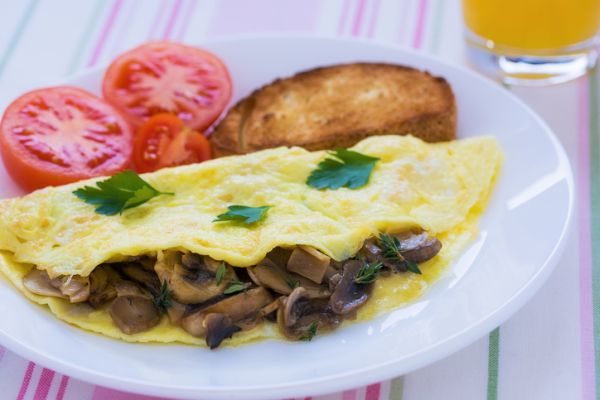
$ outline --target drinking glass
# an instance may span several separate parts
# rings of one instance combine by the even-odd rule
[[[509,84],[541,85],[568,81],[584,74],[595,65],[598,55],[598,33],[600,25],[600,0],[462,0],[464,22],[466,26],[465,32],[469,56],[476,66],[488,74],[496,77]]]

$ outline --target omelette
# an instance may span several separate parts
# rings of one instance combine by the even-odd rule
[[[377,160],[365,186],[318,189],[307,184],[307,178],[329,155],[324,151],[311,152],[298,147],[281,147],[244,155],[221,158],[198,164],[164,169],[140,176],[160,193],[146,202],[107,216],[74,194],[79,189],[103,182],[104,177],[58,187],[49,187],[19,198],[0,200],[0,274],[31,301],[47,307],[57,318],[85,330],[132,342],[184,343],[216,347],[226,339],[230,346],[271,338],[306,340],[349,323],[366,320],[407,304],[422,295],[478,233],[477,225],[501,168],[502,152],[495,138],[486,136],[432,144],[410,136],[369,136],[350,149]],[[251,223],[219,217],[234,209],[243,204],[257,218]]]

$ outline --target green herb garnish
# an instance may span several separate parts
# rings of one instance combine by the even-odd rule
[[[262,219],[265,215],[267,211],[271,206],[250,207],[241,205],[232,205],[228,207],[228,211],[222,214],[218,215],[216,219],[212,222],[231,221],[237,221],[241,222],[245,224],[251,224],[256,222]]]
[[[226,267],[225,263],[221,263],[219,267],[217,268],[215,276],[216,281],[216,285],[219,286],[221,283],[225,275],[226,271]]]
[[[160,291],[153,299],[154,304],[158,310],[162,312],[166,312],[168,308],[172,307],[171,299],[172,291],[169,289],[166,281],[163,281]]]
[[[422,273],[417,263],[405,259],[404,261],[407,268],[407,270],[417,274],[422,274]]]
[[[300,286],[300,282],[298,280],[290,278],[286,278],[286,282],[287,284],[292,290]]]
[[[248,285],[245,283],[238,281],[234,281],[230,283],[230,284],[224,291],[223,293],[227,295],[236,293],[244,291],[244,292],[247,291]]]
[[[124,210],[136,207],[159,195],[173,195],[173,193],[160,192],[151,186],[133,171],[128,170],[117,174],[110,178],[96,183],[97,187],[87,186],[76,190],[72,193],[86,203],[97,206],[94,212],[104,215],[114,215],[122,213]]]
[[[383,233],[379,235],[379,239],[383,247],[383,254],[385,258],[392,261],[404,263],[408,271],[418,274],[422,274],[421,270],[419,269],[418,264],[411,261],[407,260],[401,255],[400,250],[401,244],[398,238],[394,236]]]
[[[319,189],[337,189],[341,187],[346,187],[352,189],[360,188],[368,183],[371,173],[375,165],[379,158],[365,155],[358,152],[341,148],[328,152],[330,156],[319,163],[317,169],[313,170],[309,176],[306,182],[309,186]]]
[[[317,322],[312,322],[308,329],[307,334],[307,335],[301,338],[301,340],[306,341],[312,341],[312,339],[316,336],[318,327]]]
[[[373,283],[376,279],[379,272],[382,267],[382,263],[378,262],[370,263],[365,262],[361,268],[358,272],[354,280],[355,283],[360,284],[368,284]]]

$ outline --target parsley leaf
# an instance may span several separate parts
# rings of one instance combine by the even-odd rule
[[[166,310],[172,306],[171,299],[172,291],[168,287],[166,281],[163,281],[160,291],[153,299],[154,304],[158,310],[162,312],[166,312]]]
[[[368,182],[372,171],[379,158],[369,156],[350,150],[339,148],[335,150],[328,152],[330,156],[319,163],[317,169],[313,170],[306,181],[307,185],[319,189],[337,189],[341,187],[346,187],[352,189],[356,189],[366,185]]]
[[[136,207],[159,195],[173,195],[173,193],[160,192],[151,186],[133,171],[128,170],[116,174],[110,178],[96,183],[97,187],[87,186],[76,190],[72,193],[86,203],[97,206],[95,212],[102,215],[114,215],[122,213],[124,210]]]
[[[231,282],[229,286],[225,289],[223,293],[227,295],[236,293],[244,291],[244,292],[247,291],[249,284],[238,281],[233,281],[235,282]]]
[[[220,285],[226,273],[226,266],[224,262],[222,262],[218,268],[217,268],[215,276],[216,284],[218,286]]]
[[[267,211],[272,207],[270,206],[251,207],[240,205],[232,205],[228,207],[228,211],[217,216],[217,218],[212,222],[231,221],[237,221],[241,222],[245,224],[251,224],[260,220],[265,216]]]
[[[380,269],[382,268],[382,263],[378,262],[370,263],[365,262],[361,268],[358,272],[354,280],[355,283],[360,284],[368,284],[373,283],[376,279]]]
[[[307,334],[307,335],[301,338],[301,340],[306,341],[312,341],[312,339],[316,336],[318,327],[317,322],[312,322],[308,329]]]

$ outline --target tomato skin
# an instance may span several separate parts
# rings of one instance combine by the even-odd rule
[[[104,98],[119,110],[128,120],[135,130],[152,115],[163,113],[171,113],[182,119],[186,126],[201,132],[205,131],[223,112],[231,97],[232,87],[230,75],[224,63],[216,56],[199,48],[171,42],[149,42],[120,55],[109,66],[104,76],[102,89]]]
[[[24,94],[12,102],[6,109],[0,122],[0,155],[8,173],[17,184],[27,190],[33,190],[48,186],[57,186],[97,176],[110,175],[129,167],[131,163],[131,146],[132,134],[126,120],[110,105],[94,95],[82,89],[66,86],[59,86],[34,90]]]
[[[210,143],[203,135],[186,127],[182,120],[171,114],[164,113],[151,116],[136,132],[134,141],[133,156],[134,164],[138,172],[151,172],[161,168],[200,162],[210,159],[212,155]]]

